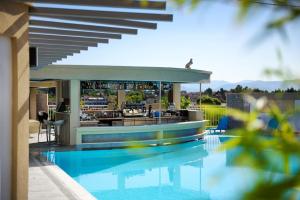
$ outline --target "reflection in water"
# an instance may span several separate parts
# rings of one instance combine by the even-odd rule
[[[157,147],[126,149],[85,151],[53,152],[46,152],[45,155],[59,166],[96,197],[105,200],[131,199],[146,200],[161,199],[166,200],[170,199],[174,200],[209,199],[239,199],[241,192],[253,184],[255,177],[254,172],[249,169],[239,168],[233,165],[232,158],[236,153],[234,149],[229,152],[215,152],[216,148],[220,145],[220,140],[218,136],[207,136],[205,142],[197,141],[183,144]]]

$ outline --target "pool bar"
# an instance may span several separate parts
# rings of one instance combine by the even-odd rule
[[[65,120],[58,139],[62,145],[76,145],[83,148],[91,148],[95,147],[106,148],[113,148],[135,146],[163,145],[187,142],[203,138],[206,122],[201,114],[200,110],[183,110],[180,108],[181,88],[180,84],[185,83],[198,83],[201,92],[201,84],[209,82],[210,78],[211,72],[207,71],[190,69],[163,67],[140,67],[118,66],[99,66],[77,65],[51,65],[38,70],[31,70],[31,81],[40,82],[47,80],[52,80],[56,81],[56,91],[57,105],[60,105],[62,98],[67,105],[67,109],[62,111],[58,109],[55,114],[55,120]],[[89,121],[82,120],[80,113],[84,112],[88,113],[82,106],[82,86],[89,90],[89,81],[95,83],[101,93],[101,87],[115,90],[117,98],[117,103],[116,107],[106,106],[109,108],[103,108],[106,113],[98,114],[99,116]],[[145,107],[137,109],[132,113],[124,112],[130,110],[121,107],[127,101],[125,97],[126,92],[130,90],[130,82],[135,82],[139,84],[138,86],[134,84],[136,88],[144,87],[144,91],[149,90],[155,85],[156,91],[152,88],[157,99],[156,102],[146,102]],[[170,97],[173,106],[173,110],[162,110],[162,90],[169,85]],[[91,99],[95,101],[107,102],[99,97]],[[150,116],[150,105],[155,113]],[[138,113],[134,115],[136,110],[143,110],[143,113]],[[109,82],[114,83],[109,87]]]

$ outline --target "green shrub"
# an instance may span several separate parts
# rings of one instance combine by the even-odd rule
[[[181,108],[183,109],[187,109],[190,104],[191,104],[191,101],[189,97],[181,96]]]
[[[201,97],[201,103],[211,105],[221,105],[221,101],[217,98],[212,97],[205,95]],[[198,105],[200,102],[199,98],[197,101]]]

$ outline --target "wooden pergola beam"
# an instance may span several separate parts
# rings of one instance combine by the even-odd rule
[[[40,57],[47,56],[45,57],[50,56],[71,56],[74,54],[70,53],[40,53],[39,52],[38,57]]]
[[[70,51],[75,51],[88,50],[88,47],[78,47],[80,48],[73,46],[62,46],[54,45],[56,46],[52,45],[51,46],[49,45],[40,45],[36,46],[32,45],[30,46],[38,47],[38,49],[46,49],[54,51],[65,51],[63,50]]]
[[[40,59],[42,60],[40,61],[49,61],[50,62],[56,60],[57,61],[62,59],[66,57],[44,57]]]
[[[48,48],[48,46],[51,47],[64,47],[62,48],[67,47],[77,49],[83,48],[85,47],[89,47],[86,45],[78,45],[74,44],[74,45],[67,44],[63,44],[47,43],[38,43],[30,42],[29,44],[30,46],[41,47],[47,46]]]
[[[79,24],[70,23],[58,22],[54,22],[39,20],[30,20],[29,23],[30,26],[47,27],[55,28],[72,29],[87,31],[102,32],[114,33],[131,34],[137,34],[137,29],[121,28],[116,27],[100,26],[89,25]]]
[[[49,49],[41,47],[38,47],[38,53],[49,53],[47,52],[54,53],[52,52],[57,53],[80,53],[80,50],[78,49],[68,49],[70,50],[66,49]]]
[[[49,61],[56,60],[60,60],[64,58],[68,58],[66,56],[64,57],[43,57],[39,59],[42,61]]]
[[[106,7],[125,8],[146,9],[161,10],[165,10],[166,8],[166,2],[162,1],[151,1],[131,0],[15,0],[19,2],[37,3],[58,4],[70,5],[85,6]]]
[[[69,41],[88,42],[103,43],[107,43],[110,41],[107,39],[92,38],[82,37],[64,36],[58,35],[54,35],[36,34],[29,34],[29,38],[30,40],[33,39],[50,40],[58,40]]]
[[[29,42],[31,44],[43,44],[58,45],[75,46],[86,46],[97,47],[98,45],[97,43],[93,42],[87,42],[73,41],[56,40],[37,39],[30,39]]]
[[[36,28],[30,27],[29,29],[29,33],[33,33],[48,34],[60,35],[67,36],[75,36],[88,37],[99,38],[103,39],[104,38],[117,39],[121,39],[121,35],[119,34],[103,33],[93,32],[89,32],[70,30],[53,29],[41,28]]]
[[[99,24],[105,24],[118,26],[131,27],[136,28],[153,29],[153,30],[157,29],[157,25],[156,23],[141,21],[132,20],[122,19],[101,18],[92,18],[84,17],[66,16],[47,16],[47,18],[63,20],[66,20],[80,22],[85,22]]]
[[[91,10],[73,9],[56,8],[36,7],[31,7],[29,10],[29,14],[32,16],[41,16],[45,17],[50,16],[69,16],[78,17],[99,18],[103,18],[124,19],[146,20],[154,21],[172,21],[174,17],[170,14],[162,14],[144,13],[130,12],[108,11]]]
[[[67,56],[65,57],[44,57],[40,58],[39,62],[43,62],[41,61],[46,62],[53,62],[53,60],[60,60],[66,58],[67,58]]]

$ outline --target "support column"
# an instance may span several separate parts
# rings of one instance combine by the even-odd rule
[[[74,145],[76,142],[76,128],[80,127],[80,80],[70,80],[70,145]]]
[[[32,119],[36,120],[37,118],[37,100],[36,96],[37,92],[36,93],[36,88],[30,88],[30,98],[29,103],[30,103],[29,107],[30,111],[29,114],[29,118]]]
[[[201,109],[201,108],[202,104],[201,106],[202,102],[201,100],[202,96],[202,85],[200,82],[200,86],[199,97],[199,109]]]
[[[4,113],[8,114],[5,117],[10,127],[5,130],[1,129],[1,144],[6,143],[7,147],[10,147],[10,151],[0,152],[10,160],[11,169],[4,178],[2,175],[2,166],[1,169],[1,200],[11,199],[18,200],[24,200],[28,199],[28,157],[29,118],[29,62],[28,27],[29,23],[28,6],[21,3],[14,3],[10,1],[6,2],[0,1],[0,36],[4,36],[8,39],[11,46],[10,48],[4,48],[0,55],[4,56],[3,60],[1,59],[0,63],[6,65],[5,67],[8,72],[9,79],[4,79],[9,83],[1,85],[1,98],[7,99],[1,107],[1,115],[5,115],[2,112],[2,107],[6,106],[9,111]],[[11,57],[6,53],[11,52]],[[6,94],[2,96],[4,90]],[[1,73],[1,81],[3,75]],[[7,187],[4,191],[3,187]],[[0,148],[3,148],[2,144]]]
[[[176,110],[178,110],[182,107],[180,107],[181,97],[181,85],[178,83],[174,83],[173,86],[173,102],[175,105]]]
[[[57,84],[56,89],[56,103],[57,107],[62,100],[62,81],[58,80],[60,81],[57,81],[56,86]]]
[[[161,102],[162,88],[162,84],[160,80],[159,85],[159,124],[161,124],[161,120],[162,112],[161,103],[163,102]]]
[[[125,103],[126,101],[126,95],[125,90],[118,90],[117,99],[118,97],[118,107],[120,110],[123,102]]]

